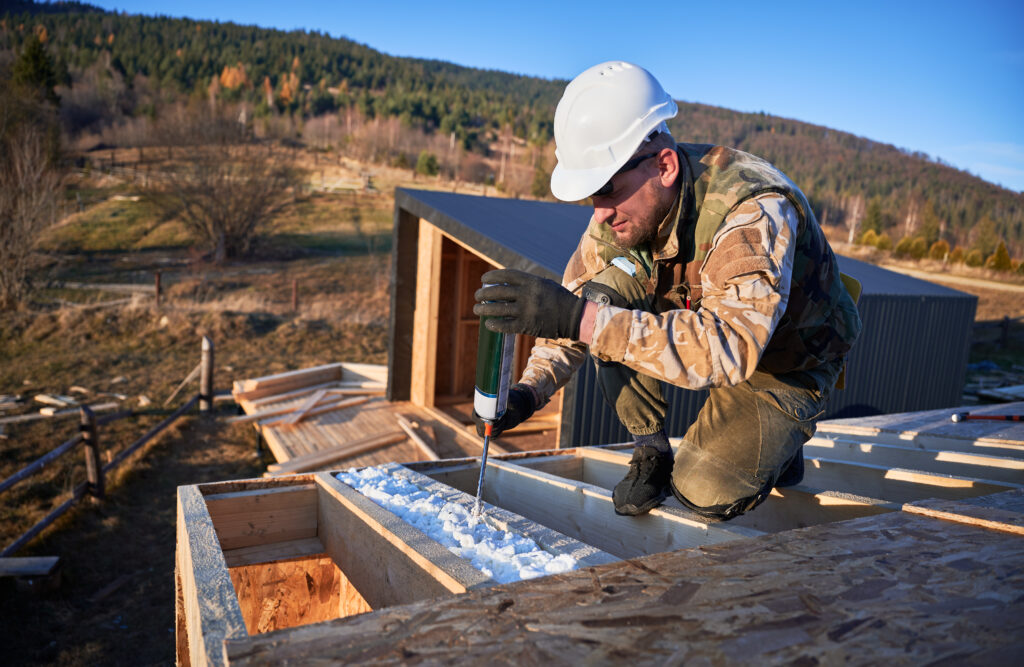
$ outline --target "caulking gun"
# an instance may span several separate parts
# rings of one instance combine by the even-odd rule
[[[516,334],[506,334],[494,332],[485,327],[486,317],[481,317],[479,331],[474,402],[474,410],[484,423],[484,437],[479,476],[473,515],[480,516],[482,490],[486,468],[489,444],[494,424],[505,413],[511,379]]]

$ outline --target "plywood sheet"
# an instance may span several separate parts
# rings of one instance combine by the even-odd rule
[[[426,601],[302,629],[302,633],[229,640],[226,645],[231,665],[291,662],[442,662],[455,659],[468,663],[538,664],[627,663],[632,664],[934,664],[1016,664],[1024,647],[1024,539],[1002,532],[899,512],[638,559],[468,593],[448,599]]]

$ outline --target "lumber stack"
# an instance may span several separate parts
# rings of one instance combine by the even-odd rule
[[[323,469],[330,466],[343,467],[398,461],[438,460],[433,428],[420,423],[417,411],[406,404],[394,404],[383,399],[387,381],[386,367],[368,364],[335,363],[316,367],[234,382],[232,395],[246,413],[228,420],[235,423],[252,424],[261,435],[277,462],[268,466],[268,477]]]

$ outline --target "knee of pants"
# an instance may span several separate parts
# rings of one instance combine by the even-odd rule
[[[771,485],[750,475],[743,470],[711,457],[698,450],[687,451],[684,444],[677,455],[671,478],[672,492],[683,505],[704,516],[716,519],[727,520],[752,509],[766,497]]]

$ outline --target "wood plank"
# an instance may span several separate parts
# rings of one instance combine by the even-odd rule
[[[1024,414],[1024,403],[978,406],[873,416],[850,419],[827,420],[817,423],[818,436],[861,440],[867,442],[919,448],[929,450],[956,451],[1024,459],[1024,423],[1001,421],[968,421],[953,423],[950,416],[955,412],[971,411],[976,414]]]
[[[273,423],[280,424],[294,424],[301,420],[305,417],[306,413],[313,409],[323,399],[327,392],[327,389],[319,389],[310,395],[298,406],[288,413],[289,414]]]
[[[229,568],[301,557],[308,557],[325,553],[324,547],[316,537],[258,545],[228,550],[224,551],[224,558]]]
[[[182,596],[179,617],[185,619],[184,626],[185,637],[178,637],[177,646],[188,650],[188,657],[179,656],[178,660],[198,667],[224,665],[223,641],[229,638],[247,636],[242,614],[206,503],[197,486],[178,486],[177,503],[177,527],[176,568],[181,577]]]
[[[903,503],[928,498],[959,499],[980,496],[1022,487],[1016,484],[927,473],[919,471],[837,461],[820,457],[805,457],[805,473],[803,484],[820,489],[827,489],[859,495],[897,503]]]
[[[691,547],[760,534],[753,530],[721,524],[710,524],[689,512],[657,508],[645,515],[637,517],[618,516],[614,511],[610,492],[600,487],[564,479],[503,461],[490,459],[482,493],[484,500],[621,558],[630,558],[653,553]],[[475,495],[475,488],[461,490]]]
[[[341,482],[328,473],[318,473],[316,477],[319,485],[318,503],[321,520],[319,537],[331,557],[339,566],[362,596],[373,609],[420,600],[448,596],[482,586],[494,586],[495,582],[403,520]]]
[[[340,400],[328,402],[306,410],[302,417],[304,419],[310,417],[348,408],[364,404],[371,400],[368,396],[360,396],[358,397],[344,398]],[[261,427],[268,426],[282,426],[288,428],[292,427],[298,422],[289,422],[284,419],[273,419],[261,423]]]
[[[469,434],[461,422],[442,410],[434,407],[425,408],[433,418],[441,422],[452,430],[456,436],[464,442],[471,444],[477,450],[482,450],[483,444],[482,438],[476,435],[475,431]],[[492,440],[489,446],[489,454],[505,454],[509,452],[498,443]]]
[[[410,402],[417,406],[426,407],[432,406],[435,393],[435,382],[437,349],[438,309],[440,286],[442,235],[440,231],[426,220],[420,220],[413,335]]]
[[[403,431],[399,430],[370,436],[325,450],[294,458],[281,463],[268,465],[267,472],[273,475],[282,475],[310,471],[358,454],[405,440],[407,436]]]
[[[729,521],[729,525],[741,526],[765,532],[776,532],[900,510],[898,504],[849,493],[811,487],[805,484],[784,489],[775,489],[763,503],[753,510]],[[580,448],[575,450],[582,461],[582,481],[611,490],[626,474],[631,454],[629,450],[613,450],[601,448]],[[661,507],[683,510],[684,506],[673,497],[669,497]]]
[[[221,549],[228,550],[270,543],[315,537],[317,533],[317,490],[311,483],[278,488],[209,495],[205,497],[206,506],[213,522]]]
[[[399,426],[419,448],[425,457],[429,460],[440,460],[440,458],[430,446],[416,431],[411,423],[402,415],[398,415],[396,419]]]
[[[326,365],[303,369],[247,380],[235,381],[233,392],[236,401],[259,399],[271,395],[279,394],[314,385],[338,381],[342,380],[342,367],[340,363]]]
[[[60,561],[60,556],[48,556],[46,557],[10,557],[0,558],[0,577],[31,577],[50,576],[56,569]]]
[[[341,580],[344,575],[329,557],[322,555],[294,558],[277,562],[250,564],[230,568],[230,575],[247,630],[250,635],[319,622],[338,618],[341,604]]]
[[[1024,536],[1024,514],[1003,510],[972,505],[959,501],[937,500],[927,500],[904,505],[902,509],[906,512],[930,517],[1014,534]]]
[[[343,370],[343,380],[378,384],[386,386],[388,382],[388,376],[387,365],[383,364],[375,364],[356,362],[341,362]]]
[[[589,567],[619,560],[613,556],[582,542],[499,507],[486,505],[481,515],[483,520],[493,529],[511,532],[530,539],[544,550],[557,555],[564,554],[573,558],[579,563],[579,567]],[[448,503],[459,505],[471,512],[475,504],[475,496],[458,490],[399,464],[389,464],[382,467],[391,475],[439,497]]]
[[[1022,484],[1024,480],[1024,459],[951,451],[929,450],[908,446],[899,446],[848,439],[814,437],[804,445],[807,456],[820,456],[833,460],[900,468],[906,468],[944,475],[952,475]]]

